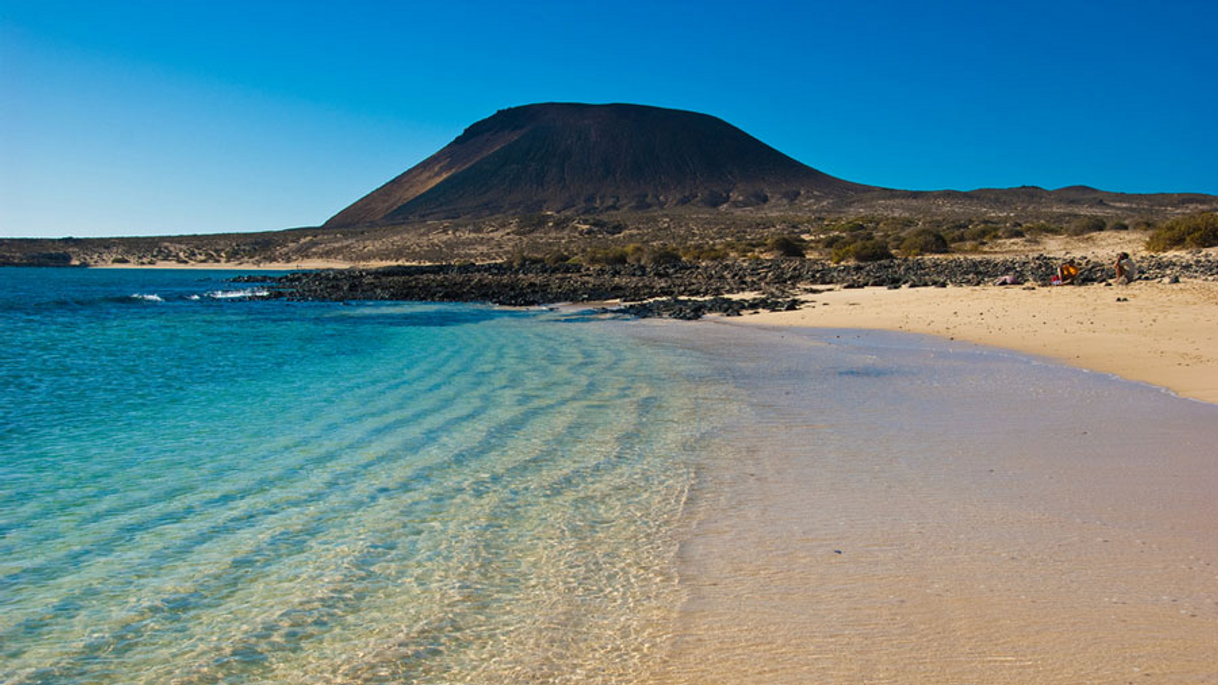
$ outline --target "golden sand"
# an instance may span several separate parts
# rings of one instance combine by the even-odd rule
[[[1166,396],[1156,390],[1106,380],[1070,405],[1043,401],[1041,391],[961,397],[933,389],[913,407],[876,401],[877,413],[826,416],[788,398],[799,382],[758,391],[761,412],[727,436],[732,460],[706,469],[703,486],[707,512],[680,554],[681,583],[687,594],[673,646],[651,681],[661,683],[979,684],[1218,683],[1218,422],[1218,407]],[[1085,363],[1096,363],[1084,341],[1110,346],[1115,359],[1155,360],[1178,349],[1184,354],[1216,331],[1203,325],[1212,286],[1143,286],[1121,290],[1097,287],[1062,291],[914,290],[834,293],[830,307],[763,317],[775,322],[943,331],[964,339],[1032,341],[1031,325],[1050,313],[1079,330],[1069,348],[1037,347],[1034,351],[1076,352]],[[773,378],[794,379],[812,348],[780,359],[764,344],[799,336],[786,328],[758,327],[745,339],[717,334],[742,327],[701,323],[687,332],[734,363],[778,369]],[[1150,337],[1124,336],[1142,317],[1157,318],[1161,332]],[[1210,371],[1211,379],[1181,388],[1212,389],[1213,348],[1193,372]],[[1130,321],[1115,339],[1104,323]],[[1051,383],[1054,367],[1032,366]],[[1115,355],[1127,343],[1138,352]]]
[[[1218,403],[1218,282],[1195,281],[1172,284],[1139,281],[1129,286],[1038,287],[1030,290],[1020,286],[837,290],[804,297],[809,301],[800,311],[756,314],[738,320],[750,324],[891,330],[928,334],[1006,348],[1167,388],[1182,396]]]

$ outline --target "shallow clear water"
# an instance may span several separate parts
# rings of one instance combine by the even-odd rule
[[[604,321],[574,314],[461,305],[258,301],[256,288],[225,283],[226,273],[2,269],[0,287],[0,683],[901,682],[1074,682],[1170,665],[1188,677],[1209,674],[1218,599],[1213,582],[1216,409],[1144,386],[975,346],[900,334],[749,329],[727,325]],[[1074,638],[1053,640],[1045,620]],[[1115,595],[1129,611],[1111,621]],[[958,605],[924,588],[949,588]],[[998,645],[1004,661],[978,660]]]
[[[233,300],[227,273],[7,269],[0,275],[0,558],[0,681],[18,683],[463,682],[628,679],[662,643],[678,599],[674,558],[702,440],[714,427],[708,406],[727,402],[697,370],[695,354],[622,337],[619,324],[539,311],[510,311],[475,305],[298,303]]]

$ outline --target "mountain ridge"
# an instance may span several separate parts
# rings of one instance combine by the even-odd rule
[[[1077,184],[1055,189],[1027,185],[1010,188],[907,190],[870,186],[834,177],[788,156],[729,123],[708,114],[636,104],[596,104],[551,102],[510,107],[471,124],[449,144],[334,215],[321,226],[325,229],[419,224],[428,221],[521,216],[542,212],[577,215],[622,212],[662,213],[687,209],[770,213],[786,211],[831,215],[869,214],[906,215],[978,214],[1001,216],[1029,213],[1129,212],[1176,213],[1190,207],[1218,207],[1218,196],[1195,193],[1118,193]]]
[[[451,143],[329,219],[323,227],[406,222],[411,220],[518,214],[540,211],[581,212],[664,209],[689,205],[748,207],[771,203],[839,199],[871,188],[831,176],[793,159],[718,118],[696,112],[630,104],[541,103],[505,109],[468,127]]]

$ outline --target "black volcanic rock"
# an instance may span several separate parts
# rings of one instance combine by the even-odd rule
[[[800,307],[797,294],[818,292],[814,286],[912,288],[917,287],[986,286],[1009,274],[1028,284],[1048,285],[1061,261],[1058,257],[1038,256],[991,258],[962,257],[897,259],[863,264],[832,264],[821,260],[787,259],[645,265],[633,264],[594,267],[575,264],[507,263],[396,266],[383,268],[300,272],[279,276],[258,275],[236,278],[237,282],[269,284],[269,298],[330,301],[369,300],[490,302],[509,306],[533,306],[561,302],[583,302],[619,299],[626,304],[614,310],[633,315],[695,319],[712,312],[736,316],[751,310],[788,310]],[[1191,278],[1207,280],[1218,278],[1218,260],[1208,256],[1144,256],[1137,261],[1144,280]],[[1113,273],[1107,261],[1075,259],[1080,268],[1078,286],[1106,283]],[[743,292],[763,293],[751,299],[731,299],[723,296]]]
[[[659,209],[686,205],[747,207],[777,202],[808,204],[844,199],[870,188],[834,178],[790,158],[718,118],[693,112],[625,104],[598,105],[551,103],[505,109],[473,125],[443,149],[331,218],[324,227],[402,223],[421,219],[488,216],[546,211],[596,211]]]

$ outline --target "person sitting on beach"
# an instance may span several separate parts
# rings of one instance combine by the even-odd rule
[[[1022,281],[1017,275],[1009,274],[998,278],[993,284],[999,286],[1014,285],[1018,285],[1022,283]]]
[[[1114,266],[1116,275],[1116,284],[1125,286],[1137,278],[1137,270],[1130,256],[1127,252],[1121,252],[1118,256]]]
[[[1072,260],[1068,260],[1059,267],[1055,284],[1062,285],[1074,284],[1079,273],[1079,269]]]

